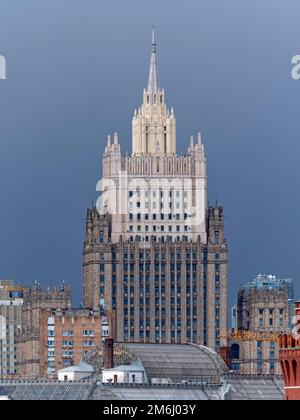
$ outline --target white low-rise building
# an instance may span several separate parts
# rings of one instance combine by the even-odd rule
[[[130,384],[134,383],[141,384],[147,383],[147,379],[146,374],[144,368],[141,364],[137,363],[136,364],[126,365],[122,365],[109,369],[103,369],[103,383],[123,383]]]
[[[89,377],[94,374],[94,368],[91,366],[83,362],[81,362],[76,366],[72,366],[58,371],[58,380],[66,382],[71,381],[69,382],[79,381]]]

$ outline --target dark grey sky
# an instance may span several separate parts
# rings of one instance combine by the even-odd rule
[[[300,298],[300,271],[299,254],[300,246],[299,213],[300,146],[299,129],[300,83],[291,79],[291,57],[300,53],[300,0],[108,0],[0,0],[0,53],[7,58],[7,81],[0,81],[0,278],[13,278],[22,283],[31,283],[37,279],[45,286],[65,280],[73,286],[76,305],[81,299],[81,255],[85,229],[85,210],[97,197],[95,187],[101,172],[101,156],[107,134],[118,130],[124,151],[130,149],[132,112],[141,103],[142,91],[146,84],[150,53],[151,29],[155,23],[158,34],[160,84],[166,89],[168,104],[174,106],[177,118],[179,151],[185,151],[190,133],[202,129],[207,150],[209,169],[209,197],[213,203],[217,196],[226,213],[226,234],[229,244],[229,283],[231,304],[238,284],[250,280],[259,272],[294,278],[297,294]]]

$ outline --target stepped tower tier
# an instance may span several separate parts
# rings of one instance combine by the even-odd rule
[[[137,155],[158,154],[176,154],[176,121],[173,108],[169,111],[166,104],[165,97],[165,91],[159,87],[159,82],[157,66],[157,52],[155,36],[155,32],[153,29],[152,44],[152,49],[149,74],[148,86],[143,93],[143,103],[139,110],[134,112],[132,127],[132,153]]]

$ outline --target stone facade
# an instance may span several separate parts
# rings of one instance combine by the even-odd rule
[[[289,313],[290,315],[289,308],[288,289],[284,283],[281,287],[272,288],[272,286],[260,287],[256,287],[255,285],[240,289],[238,293],[237,316],[237,325],[239,330],[263,331],[267,331],[271,332],[276,331],[285,331],[289,329],[290,322]]]
[[[117,341],[156,343],[180,343],[193,342],[217,348],[224,343],[221,338],[221,331],[227,329],[227,245],[224,235],[224,216],[222,207],[208,207],[207,196],[207,179],[205,150],[200,132],[195,143],[193,135],[186,155],[177,155],[176,150],[176,122],[174,110],[169,111],[166,105],[164,90],[159,88],[156,64],[156,45],[153,39],[148,88],[144,90],[142,107],[134,113],[132,135],[132,152],[130,156],[122,157],[118,134],[108,138],[103,157],[103,174],[98,186],[101,196],[97,203],[97,208],[88,210],[83,257],[84,291],[84,307],[99,310],[113,319],[112,333]]]
[[[16,337],[17,351],[17,373],[20,377],[29,379],[44,378],[47,376],[48,362],[47,333],[47,321],[49,316],[59,309],[64,310],[71,309],[71,292],[70,288],[65,288],[43,291],[38,285],[33,288],[27,289],[24,293],[24,300],[21,319],[22,328],[20,334]]]
[[[273,276],[259,275],[255,280],[240,287],[238,294],[236,309],[237,318],[235,319],[238,329],[228,334],[228,342],[232,369],[244,374],[281,374],[281,370],[279,362],[279,346],[278,339],[279,335],[289,330],[290,326],[290,308],[292,303],[290,298],[293,294],[293,287],[290,280],[281,280]]]
[[[228,336],[228,342],[230,366],[231,370],[236,371],[241,374],[246,374],[281,375],[281,370],[278,358],[279,347],[278,340],[279,334],[275,333],[269,334],[249,332],[243,333],[236,332]]]

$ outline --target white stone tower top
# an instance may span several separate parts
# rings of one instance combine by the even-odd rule
[[[155,30],[153,28],[152,39],[152,47],[149,74],[148,85],[143,94],[143,104],[134,114],[132,126],[132,155],[151,155],[155,154],[160,155],[164,154],[168,155],[176,153],[176,121],[173,109],[170,112],[167,108],[165,101],[165,93],[163,89],[160,89],[159,84],[157,64],[157,50],[155,34]]]

